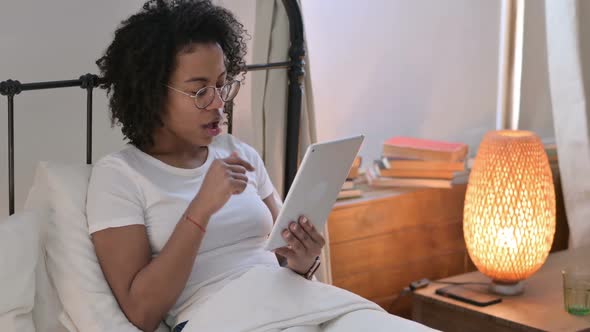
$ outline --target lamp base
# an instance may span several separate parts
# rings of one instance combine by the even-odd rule
[[[490,290],[495,293],[500,295],[504,295],[511,296],[522,294],[524,291],[524,283],[521,281],[514,283],[505,283],[499,282],[494,280],[490,286]]]

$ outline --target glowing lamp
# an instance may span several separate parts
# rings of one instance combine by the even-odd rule
[[[524,288],[522,281],[534,274],[545,262],[551,247],[555,231],[555,195],[552,174],[544,147],[539,138],[533,132],[516,130],[501,130],[487,133],[481,143],[469,178],[464,207],[464,236],[469,255],[479,271],[492,279],[492,291],[509,296],[523,292]]]

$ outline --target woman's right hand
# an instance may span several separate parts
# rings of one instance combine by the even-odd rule
[[[237,153],[233,152],[230,156],[224,159],[217,159],[213,161],[204,179],[201,187],[194,200],[196,204],[195,208],[207,219],[221,208],[229,199],[232,195],[242,193],[246,188],[248,181],[246,174],[247,171],[254,171],[254,167],[250,163],[239,157]]]

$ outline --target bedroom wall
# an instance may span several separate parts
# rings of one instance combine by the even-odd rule
[[[500,1],[445,0],[407,0],[373,1],[369,7],[353,0],[327,1],[302,0],[311,65],[319,140],[325,140],[364,132],[366,139],[360,154],[368,161],[379,157],[383,140],[396,135],[410,135],[428,138],[467,142],[474,153],[485,131],[495,129],[500,21]],[[549,93],[546,78],[546,61],[541,57],[545,51],[544,40],[542,1],[528,1],[526,14],[531,17],[525,28],[525,42],[522,103],[523,111],[521,123],[523,128],[534,130],[543,136],[552,136]]]
[[[360,154],[368,161],[379,157],[383,140],[396,135],[407,135],[466,142],[475,148],[483,134],[495,126],[495,117],[497,86],[500,1],[449,0],[445,1],[423,0],[408,1],[402,0],[372,2],[372,6],[364,6],[353,0],[329,1],[302,0],[306,22],[318,128],[318,139],[323,140],[362,132],[367,136]],[[333,19],[324,20],[328,12]]]
[[[529,0],[525,2],[525,14],[522,87],[520,128],[534,131],[541,137],[548,141],[554,141],[554,134],[551,99],[550,95],[547,59],[547,48],[545,18],[545,1]]]
[[[72,1],[60,0],[52,1],[12,0],[3,2],[0,6],[0,36],[1,44],[0,79],[5,80],[9,78],[17,79],[23,82],[60,80],[78,78],[80,74],[98,72],[94,62],[105,48],[118,22],[140,6],[141,1]],[[85,115],[86,101],[84,92],[78,88],[66,89],[32,91],[24,92],[15,97],[15,171],[17,210],[21,207],[32,183],[35,168],[39,160],[54,160],[85,163]],[[106,107],[106,96],[102,90],[96,90],[93,101],[94,115],[94,154],[96,158],[122,146],[122,137],[118,128],[111,129]],[[1,97],[0,102],[0,215],[4,216],[8,214],[7,136],[6,97]]]
[[[0,81],[12,78],[23,82],[60,80],[78,78],[81,73],[97,73],[95,62],[111,40],[113,32],[120,21],[140,8],[144,0],[103,0],[99,1],[87,0],[78,1],[68,0],[40,1],[34,0],[4,0],[0,5]],[[20,209],[29,190],[37,163],[41,160],[53,160],[85,163],[85,119],[86,99],[84,91],[78,88],[24,92],[15,97],[15,150],[16,208]],[[104,91],[96,90],[94,97],[94,160],[123,146],[123,141],[119,128],[111,128],[107,108],[107,101]],[[8,216],[8,182],[6,97],[1,97],[0,102],[0,216]],[[255,0],[217,0],[222,4],[235,11],[249,31],[253,31],[255,8],[247,7]],[[249,100],[245,100],[242,105],[249,105]],[[241,93],[247,98],[250,93]]]
[[[252,74],[245,75],[245,80],[236,99],[234,104],[233,119],[235,124],[233,128],[233,134],[249,144],[254,144],[255,138],[254,133],[252,130],[253,126],[252,115],[250,108],[252,96],[252,83],[251,85]],[[247,39],[248,52],[245,59],[247,64],[252,64],[252,49],[256,12],[256,0],[212,0],[220,5],[225,7],[232,11],[244,25],[250,35]]]

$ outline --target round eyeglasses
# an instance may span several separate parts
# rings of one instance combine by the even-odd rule
[[[216,90],[223,102],[228,102],[234,99],[238,93],[241,85],[241,81],[236,80],[227,83],[220,87],[209,86],[199,89],[194,95],[185,92],[169,85],[165,85],[170,89],[185,95],[193,99],[195,106],[199,109],[204,109],[211,105],[215,98]]]

